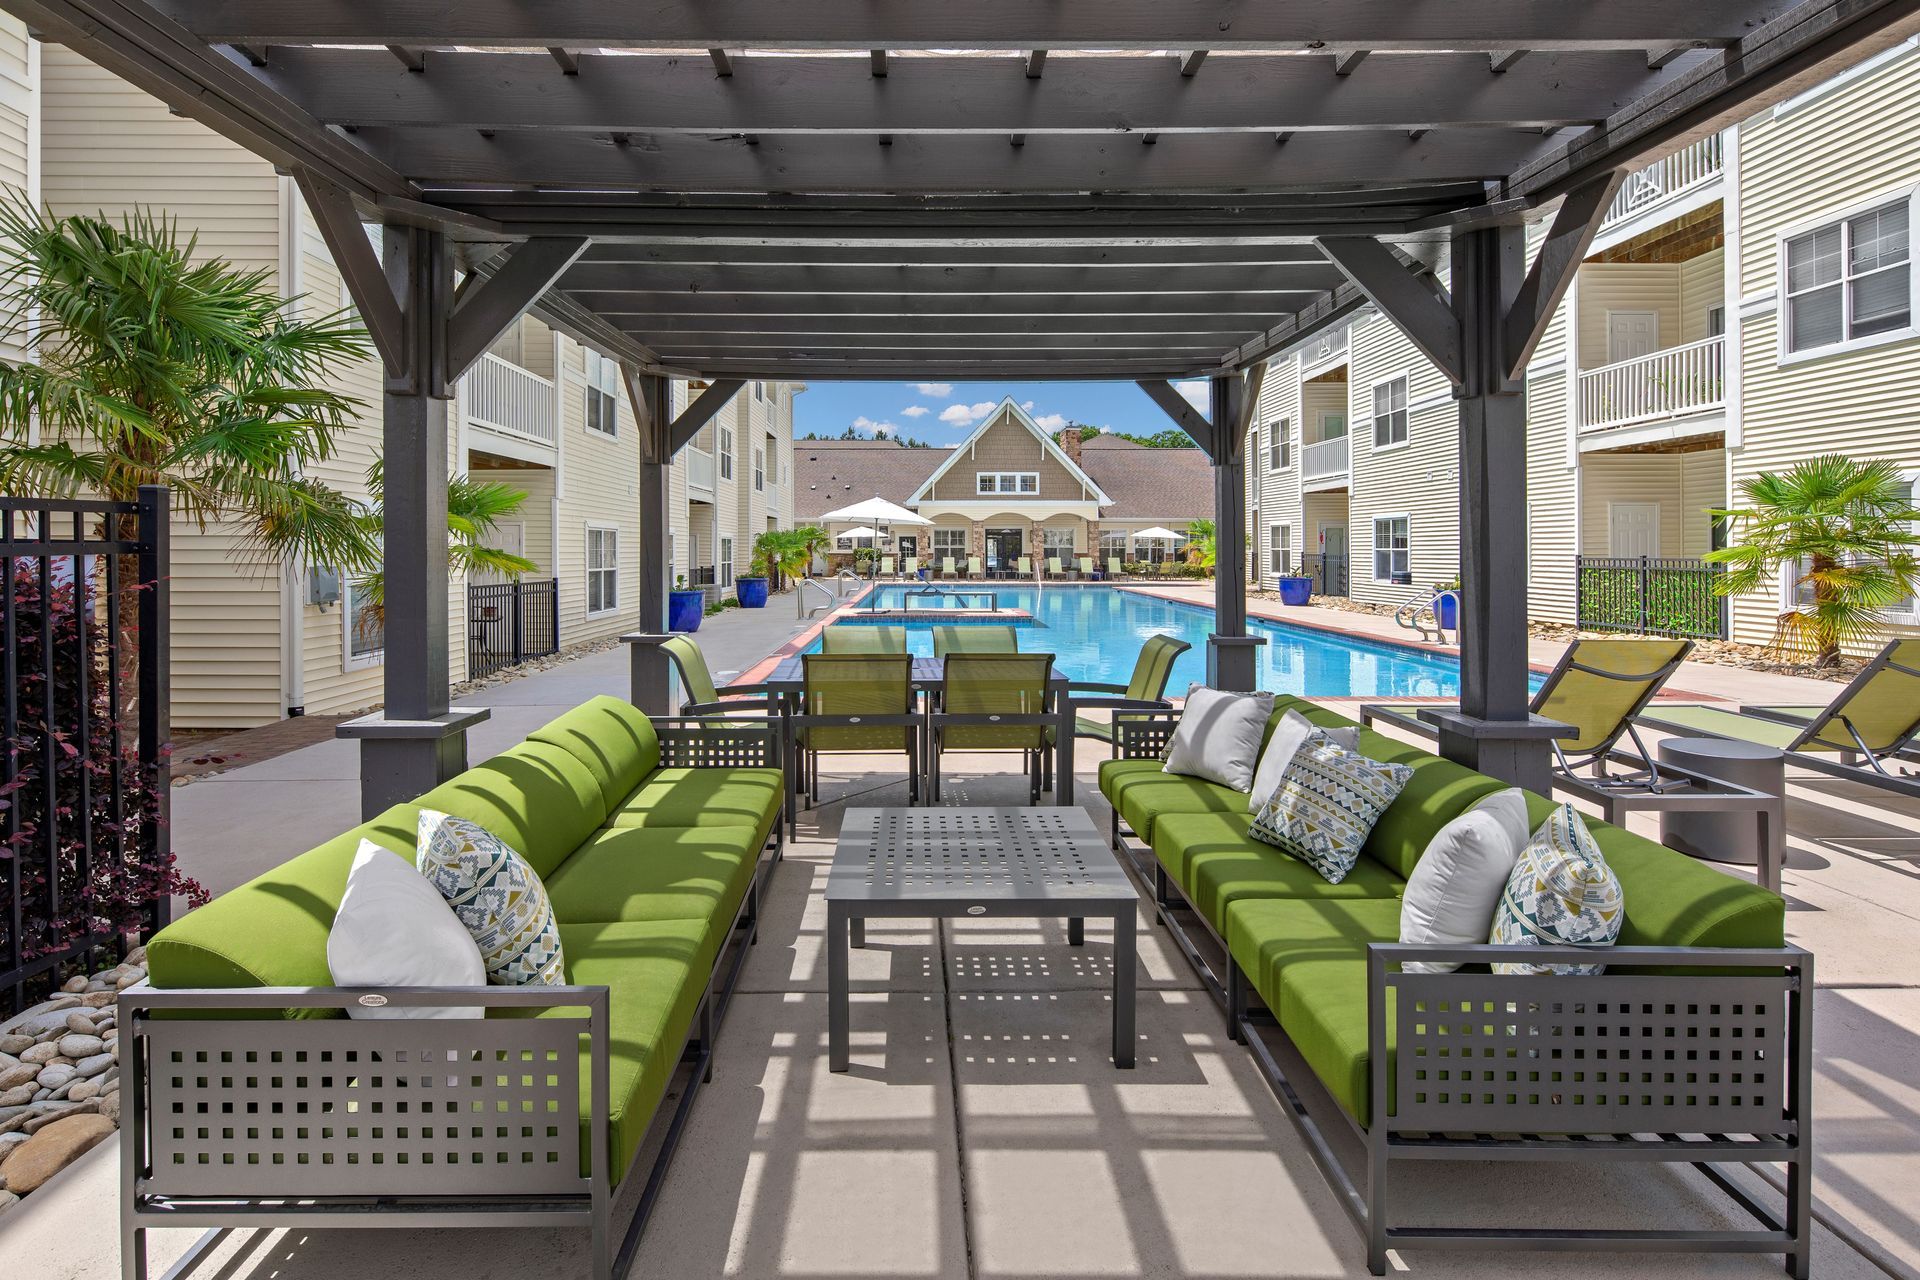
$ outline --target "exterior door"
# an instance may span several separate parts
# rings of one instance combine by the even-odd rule
[[[992,528],[985,531],[986,568],[993,571],[1012,570],[1022,554],[1022,532],[1017,528]]]
[[[1342,437],[1347,434],[1347,414],[1343,411],[1323,411],[1318,414],[1319,432],[1319,439],[1324,440]]]
[[[1318,532],[1323,568],[1320,588],[1323,594],[1334,596],[1347,595],[1348,529],[1344,522],[1321,522]]]
[[[918,540],[916,535],[898,535],[897,540],[897,552],[901,560],[901,566],[904,567],[904,559],[918,556]]]
[[[1609,554],[1615,557],[1655,557],[1660,554],[1659,541],[1661,507],[1659,503],[1631,502],[1614,502],[1609,504]]]
[[[1615,363],[1650,354],[1660,348],[1659,317],[1656,311],[1609,311],[1608,316],[1608,362]]]

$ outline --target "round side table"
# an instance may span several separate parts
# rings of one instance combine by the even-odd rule
[[[1656,749],[1659,761],[1775,796],[1783,795],[1785,781],[1785,755],[1777,748],[1733,739],[1676,737],[1663,740]],[[1752,866],[1759,864],[1759,851],[1754,844],[1754,823],[1750,812],[1663,812],[1660,816],[1661,841],[1669,847],[1699,859]],[[1775,823],[1772,835],[1776,854],[1784,853],[1784,824]]]

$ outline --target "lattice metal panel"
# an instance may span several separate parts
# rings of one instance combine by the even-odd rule
[[[880,810],[865,866],[865,887],[876,893],[969,893],[989,891],[1034,894],[1107,884],[1099,864],[1089,866],[1085,831],[1071,825],[1064,811],[1030,810],[1016,819],[989,809],[935,809]]]
[[[1658,1131],[1781,1135],[1795,1131],[1787,1110],[1789,997],[1785,977],[1714,976],[1709,982],[1663,975],[1517,976],[1457,973],[1441,975],[1393,975],[1396,1085],[1394,1131],[1614,1134]]]
[[[396,1194],[581,1194],[587,1189],[580,1162],[580,1039],[586,1019],[473,1019],[469,1020],[153,1021],[146,1023],[151,1192],[173,1195],[306,1196]]]
[[[666,767],[730,768],[747,767],[778,768],[775,736],[767,726],[729,724],[722,718],[714,718],[710,723],[701,725],[658,725],[661,749],[661,764]]]
[[[1120,712],[1114,716],[1117,756],[1123,759],[1162,759],[1177,727],[1177,716],[1142,716],[1137,713]]]

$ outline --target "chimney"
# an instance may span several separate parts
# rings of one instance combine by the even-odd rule
[[[1076,467],[1081,465],[1082,443],[1082,433],[1078,427],[1067,427],[1061,433],[1059,443],[1062,450]]]

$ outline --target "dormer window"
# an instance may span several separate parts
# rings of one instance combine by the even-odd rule
[[[977,493],[981,495],[1037,495],[1039,490],[1038,472],[1000,473],[982,472],[977,474]]]

